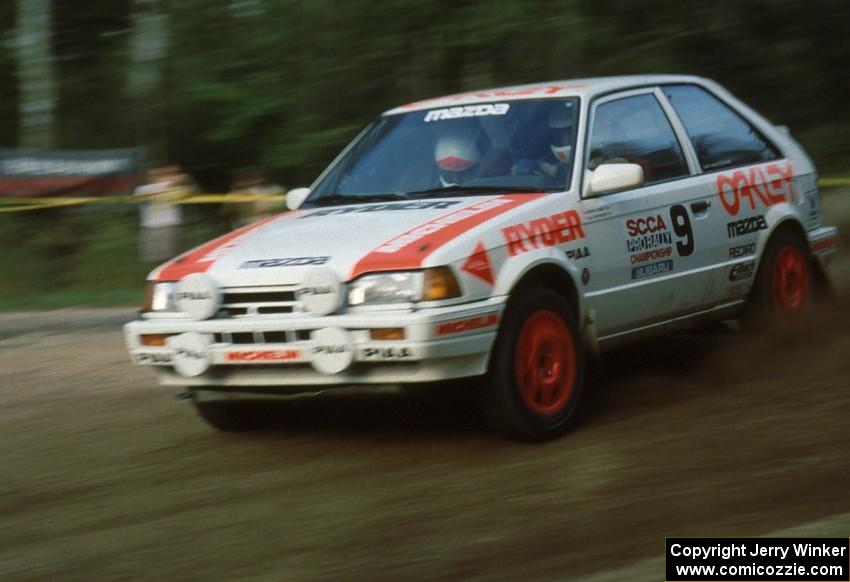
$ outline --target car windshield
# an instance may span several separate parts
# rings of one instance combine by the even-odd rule
[[[545,100],[483,103],[431,109],[382,117],[362,134],[317,185],[306,202],[307,206],[418,198],[445,194],[471,195],[503,191],[532,192],[565,190],[569,183],[573,160],[578,104],[576,99]]]

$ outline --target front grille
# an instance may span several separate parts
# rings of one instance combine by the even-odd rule
[[[245,332],[226,332],[213,334],[215,343],[222,343],[236,345],[279,344],[289,343],[309,340],[313,330],[291,330],[287,331]]]
[[[259,292],[255,291],[241,292],[230,290],[223,294],[223,304],[238,303],[264,303],[279,302],[296,303],[295,290]]]
[[[222,298],[222,306],[220,310],[220,317],[251,317],[267,315],[282,315],[294,313],[300,310],[295,294],[294,286],[287,287],[247,288],[243,289],[235,288],[225,289]]]
[[[275,286],[271,287],[230,288],[223,289],[222,304],[219,314],[219,318],[230,318],[276,316],[302,312],[295,296],[295,286]],[[281,344],[310,340],[313,329],[301,329],[282,331],[224,332],[215,334],[215,342],[236,345]]]

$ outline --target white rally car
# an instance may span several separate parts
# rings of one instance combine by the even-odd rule
[[[186,386],[201,415],[219,429],[245,428],[244,401],[318,393],[343,388],[384,387],[483,376],[482,406],[487,418],[510,435],[540,440],[560,434],[574,417],[583,391],[586,358],[612,344],[716,319],[787,320],[800,317],[825,279],[823,267],[836,246],[837,229],[821,224],[815,167],[787,131],[766,120],[712,81],[688,76],[637,76],[555,82],[474,92],[417,102],[388,111],[365,129],[309,188],[288,193],[290,212],[252,224],[177,257],[150,273],[146,303],[139,319],[125,325],[126,342],[135,363],[157,367],[161,384]]]

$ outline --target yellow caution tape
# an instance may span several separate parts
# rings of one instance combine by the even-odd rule
[[[824,188],[846,186],[850,186],[850,178],[822,178],[818,180],[818,185]]]
[[[159,200],[152,196],[127,195],[129,196],[74,197],[15,198],[11,197],[5,198],[0,197],[0,212],[15,212],[29,210],[70,206],[101,204],[124,204],[155,203]],[[245,203],[264,201],[280,202],[282,208],[285,204],[285,195],[224,194],[197,194],[181,199],[162,201],[163,203],[172,204]]]
[[[179,199],[174,203],[183,204],[214,203],[241,203],[263,201],[279,201],[282,205],[285,201],[285,195],[264,195],[242,194],[197,194],[186,198]]]

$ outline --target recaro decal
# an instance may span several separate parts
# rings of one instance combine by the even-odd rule
[[[239,239],[252,232],[268,224],[285,216],[275,215],[246,226],[227,234],[185,253],[163,266],[153,277],[157,281],[177,281],[190,274],[206,272],[216,260],[235,247]]]
[[[461,268],[461,270],[483,281],[492,287],[495,284],[491,262],[487,251],[482,242],[479,241],[471,254]]]
[[[577,211],[572,210],[545,217],[534,219],[529,222],[510,226],[502,229],[503,235],[508,246],[508,252],[511,257],[542,247],[550,247],[580,239],[584,239],[586,235],[582,226],[580,216]]]
[[[756,243],[748,243],[748,244],[730,247],[729,250],[729,258],[736,258],[753,255],[756,253]]]
[[[350,275],[351,279],[368,272],[413,269],[419,268],[429,255],[449,242],[470,230],[496,217],[542,197],[545,193],[530,193],[528,194],[510,194],[484,200],[456,210],[411,229],[387,241],[361,259],[354,267]]]
[[[750,210],[757,210],[760,206],[765,208],[783,202],[796,200],[796,194],[793,184],[793,169],[790,161],[777,162],[718,175],[716,180],[717,194],[726,213],[731,216],[736,216],[740,213],[742,206],[742,200],[746,200]]]

